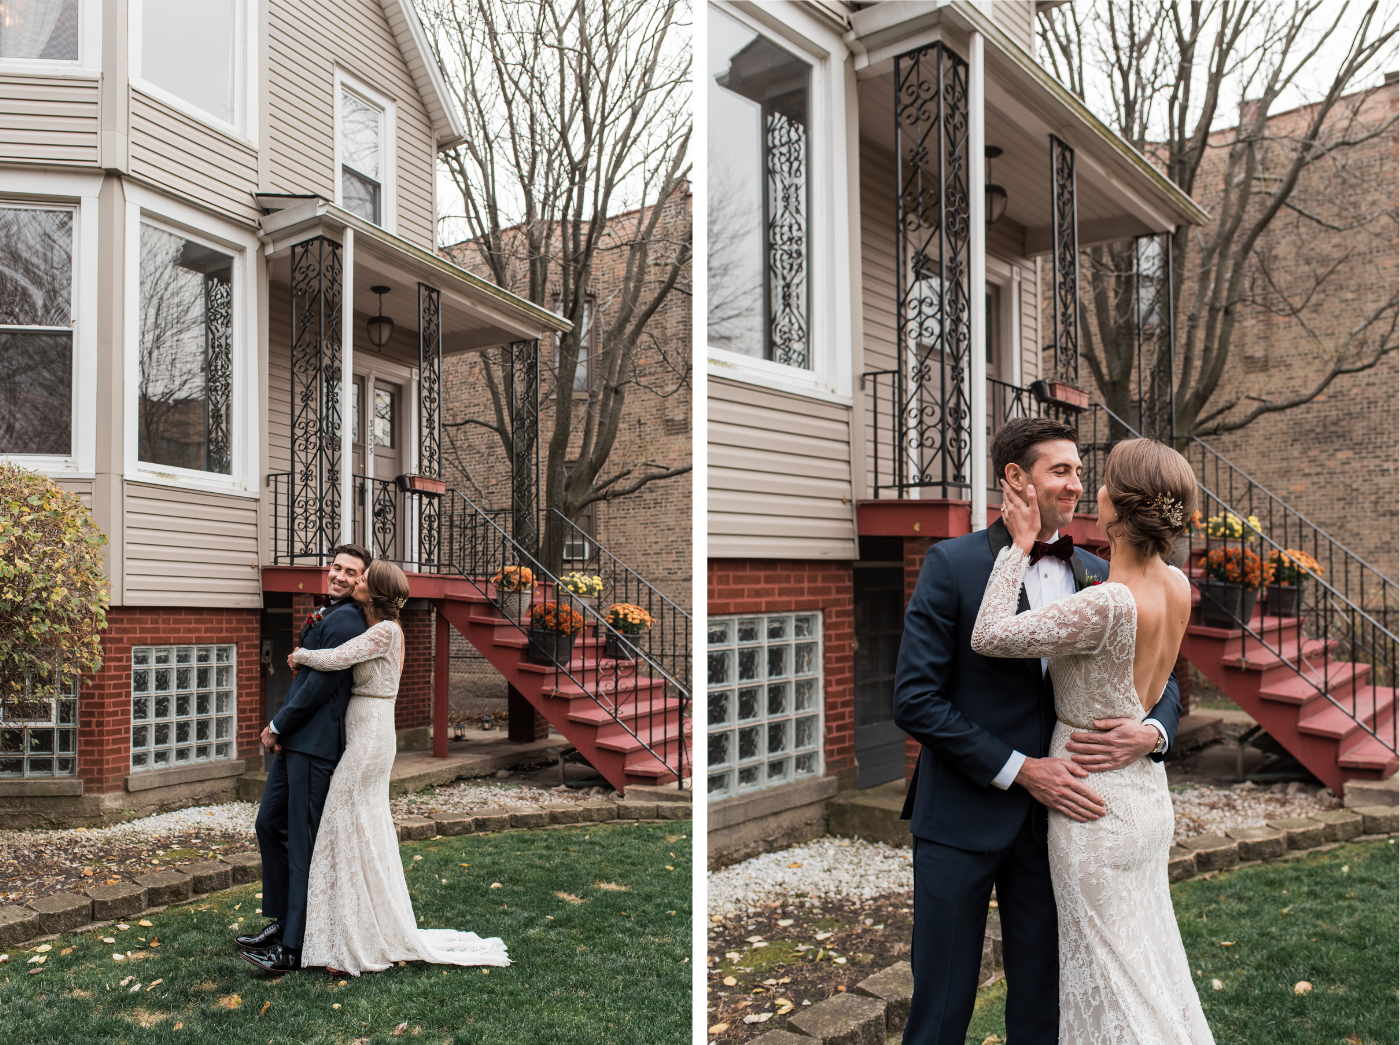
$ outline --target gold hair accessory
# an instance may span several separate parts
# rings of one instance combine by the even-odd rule
[[[1147,502],[1148,506],[1156,511],[1158,515],[1166,521],[1174,528],[1180,528],[1183,522],[1184,512],[1184,507],[1181,501],[1165,493],[1159,493]]]
[[[396,609],[402,609],[407,601],[404,597],[399,597],[392,600],[392,603]]]

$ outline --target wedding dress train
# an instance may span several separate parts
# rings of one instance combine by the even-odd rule
[[[308,882],[307,921],[301,955],[302,966],[328,966],[357,976],[364,971],[381,971],[400,961],[420,960],[440,964],[509,966],[510,962],[503,940],[455,930],[417,928],[389,804],[389,780],[396,753],[395,706],[401,664],[402,632],[396,623],[385,621],[371,627],[361,636],[331,650],[296,650],[295,662],[324,672],[353,668],[354,686],[345,719],[346,747],[332,777],[314,847]]]
[[[1184,951],[1171,903],[1167,866],[1175,819],[1163,765],[1141,758],[1118,770],[1094,774],[1086,781],[1103,798],[1107,811],[1099,820],[1081,824],[1051,810],[1049,820],[1049,860],[1058,916],[1060,971],[1060,1045],[1213,1045]],[[1070,733],[1091,731],[1094,719],[1130,717],[1140,721],[1146,716],[1132,681],[1138,610],[1130,589],[1117,582],[1099,584],[1038,610],[1016,614],[1018,595],[1030,556],[1013,545],[1001,552],[988,582],[971,641],[975,652],[1002,657],[1049,658],[1058,720],[1048,755],[1064,759]]]

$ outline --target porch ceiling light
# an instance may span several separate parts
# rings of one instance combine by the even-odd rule
[[[379,314],[367,320],[368,335],[370,342],[376,347],[384,347],[389,341],[394,329],[394,323],[392,319],[383,315],[383,295],[389,292],[391,288],[384,286],[374,286],[369,289],[379,297]]]
[[[996,224],[1005,213],[1008,201],[1008,194],[1002,186],[989,181],[985,186],[985,223],[990,226]],[[991,161],[1002,154],[1003,150],[996,146],[985,146],[984,153],[987,160],[987,177],[991,178]]]

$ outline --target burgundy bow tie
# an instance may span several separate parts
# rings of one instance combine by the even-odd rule
[[[1071,561],[1073,555],[1074,545],[1072,536],[1066,534],[1053,543],[1035,541],[1030,554],[1030,564],[1033,565],[1043,557],[1049,556],[1057,558],[1067,563]]]

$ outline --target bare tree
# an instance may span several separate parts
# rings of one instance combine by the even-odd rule
[[[1041,17],[1040,40],[1051,70],[1082,97],[1090,80],[1102,85],[1108,120],[1122,136],[1160,165],[1171,179],[1211,212],[1212,222],[1202,229],[1180,226],[1172,237],[1173,299],[1177,347],[1175,412],[1178,435],[1208,436],[1242,428],[1260,416],[1310,403],[1340,376],[1370,369],[1395,348],[1397,296],[1355,307],[1349,319],[1319,307],[1344,260],[1324,254],[1317,232],[1342,229],[1393,239],[1396,216],[1392,185],[1380,184],[1351,162],[1361,145],[1394,132],[1395,118],[1366,112],[1373,91],[1360,89],[1360,79],[1394,49],[1395,18],[1366,6],[1349,40],[1342,40],[1338,5],[1313,0],[1278,5],[1261,0],[1217,0],[1164,4],[1148,0],[1111,0],[1098,5],[1065,5]],[[1129,417],[1134,389],[1138,321],[1133,298],[1135,247],[1127,243],[1087,249],[1088,288],[1081,296],[1082,351],[1107,406],[1120,416]],[[1310,386],[1276,399],[1245,395],[1216,399],[1241,321],[1250,310],[1288,318],[1302,327],[1323,365]],[[1325,84],[1314,101],[1288,113],[1277,112],[1279,99],[1320,80]],[[1217,129],[1232,92],[1239,107],[1236,127]],[[1290,243],[1286,267],[1277,256],[1282,241]]]
[[[437,54],[466,118],[467,142],[443,156],[461,199],[469,250],[493,282],[571,320],[573,329],[542,349],[546,394],[554,403],[545,459],[545,504],[573,520],[588,503],[628,496],[650,483],[691,470],[647,460],[610,462],[627,398],[641,387],[637,361],[644,350],[660,353],[668,384],[648,391],[670,396],[690,383],[689,345],[659,345],[647,327],[670,294],[688,294],[691,253],[688,206],[681,224],[668,211],[689,181],[690,8],[679,0],[426,0],[424,8]],[[473,421],[496,431],[509,455],[511,433],[500,359],[483,352],[481,362],[492,402],[491,417]],[[576,403],[573,394],[589,309],[594,311],[588,399]],[[614,297],[589,303],[599,268],[617,259],[624,274]],[[556,561],[559,548],[544,549],[545,563]]]

